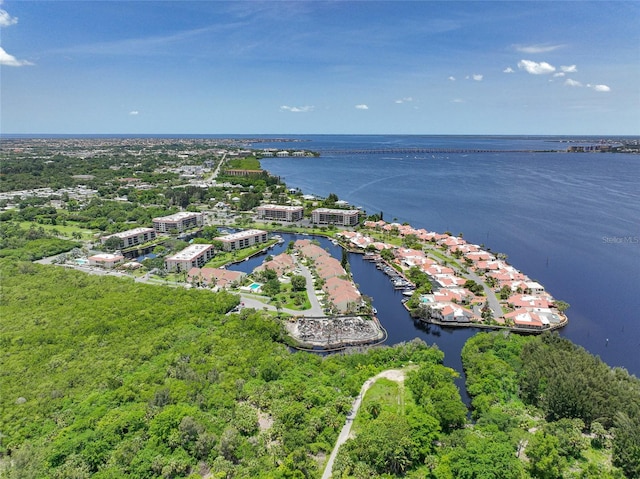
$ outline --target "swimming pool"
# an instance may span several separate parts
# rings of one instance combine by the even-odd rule
[[[257,292],[260,288],[263,285],[259,283],[252,283],[249,287],[252,292]]]

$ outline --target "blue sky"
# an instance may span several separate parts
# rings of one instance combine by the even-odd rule
[[[640,135],[640,2],[502,1],[498,2],[364,1],[236,1],[232,2],[146,1],[4,1],[0,5],[0,129],[3,133],[308,134],[314,133],[481,134],[553,134]]]

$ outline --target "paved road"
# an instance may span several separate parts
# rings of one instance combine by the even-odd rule
[[[367,380],[362,386],[359,394],[354,401],[351,409],[346,418],[345,423],[340,433],[333,449],[325,466],[322,479],[330,479],[332,475],[332,471],[334,462],[340,447],[349,437],[352,425],[360,407],[364,396],[368,390],[375,382],[378,378],[386,378],[400,383],[404,382],[405,374],[403,370],[392,369],[386,370]]]

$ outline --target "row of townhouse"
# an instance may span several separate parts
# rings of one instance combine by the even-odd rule
[[[296,264],[293,256],[287,253],[282,253],[278,255],[273,257],[270,261],[266,261],[256,268],[255,271],[261,271],[269,269],[270,270],[275,271],[278,277],[281,277],[288,273],[296,269]]]
[[[313,244],[310,240],[296,240],[294,246],[299,253],[310,260],[314,263],[316,273],[323,282],[322,288],[326,295],[327,301],[334,305],[337,310],[343,314],[356,311],[362,303],[362,297],[360,293],[353,282],[345,278],[347,273],[338,260],[334,258],[326,251],[317,245]]]
[[[215,288],[216,290],[229,288],[232,285],[240,283],[247,273],[219,268],[205,268],[192,267],[187,274],[187,281],[196,285]]]

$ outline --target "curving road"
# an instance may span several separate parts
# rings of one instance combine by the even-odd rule
[[[321,479],[330,479],[332,475],[332,471],[334,462],[340,447],[349,437],[352,425],[360,407],[365,394],[368,390],[375,382],[378,378],[384,378],[403,383],[405,378],[405,370],[391,369],[382,372],[368,379],[362,386],[359,394],[353,402],[352,407],[347,416],[345,422],[327,462]]]

